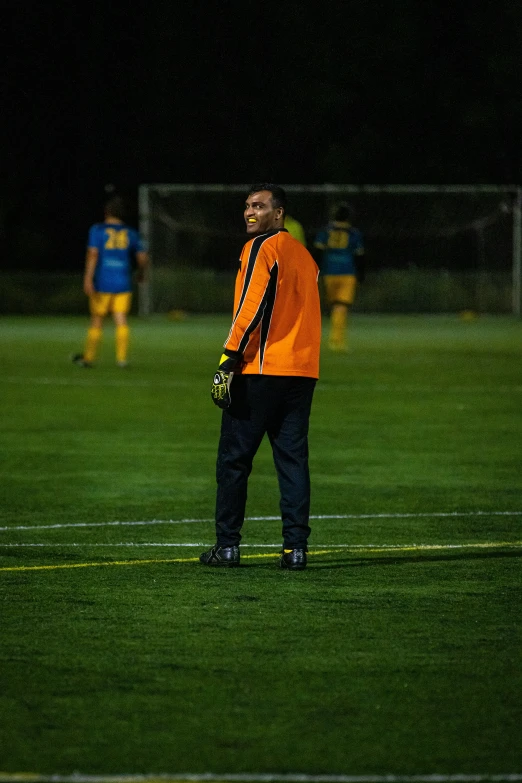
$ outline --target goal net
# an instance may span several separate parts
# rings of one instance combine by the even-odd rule
[[[312,250],[316,233],[329,219],[336,204],[347,201],[355,211],[354,223],[363,233],[366,253],[366,280],[359,288],[354,309],[360,312],[456,312],[469,310],[484,313],[520,313],[520,267],[521,197],[519,188],[497,186],[396,186],[286,185],[288,200],[287,213],[302,223],[308,247]],[[140,227],[148,246],[153,269],[148,289],[142,291],[140,305],[141,314],[178,310],[196,312],[230,312],[232,285],[237,269],[240,251],[246,239],[242,212],[248,185],[189,185],[157,184],[140,186]]]

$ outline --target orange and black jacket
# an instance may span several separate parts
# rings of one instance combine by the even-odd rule
[[[236,279],[233,324],[223,348],[228,355],[239,355],[242,361],[236,373],[287,376],[300,376],[318,378],[321,331],[321,312],[317,280],[319,270],[310,253],[284,229],[276,229],[255,237],[246,243],[240,256],[240,268]]]

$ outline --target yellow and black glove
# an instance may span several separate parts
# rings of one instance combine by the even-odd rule
[[[218,369],[213,378],[213,382],[211,388],[211,397],[213,402],[220,408],[225,409],[229,407],[231,403],[230,387],[234,370],[237,366],[239,361],[239,354],[231,352],[222,354]]]

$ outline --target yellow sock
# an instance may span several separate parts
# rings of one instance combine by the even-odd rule
[[[102,335],[102,329],[98,328],[90,327],[87,332],[87,336],[83,358],[87,362],[92,362],[95,360],[97,352]]]
[[[127,356],[129,340],[129,327],[126,325],[118,325],[116,328],[116,362],[124,362],[127,360]]]
[[[348,311],[346,306],[342,304],[337,304],[332,307],[330,322],[330,335],[329,340],[331,348],[345,348],[345,335]]]

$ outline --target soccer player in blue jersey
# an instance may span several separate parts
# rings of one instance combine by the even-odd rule
[[[349,310],[354,300],[357,282],[362,282],[364,275],[364,247],[362,233],[352,226],[353,210],[348,204],[342,203],[335,208],[332,221],[318,232],[315,238],[314,247],[320,251],[322,257],[319,263],[321,274],[324,278],[326,296],[330,308],[329,348],[334,351],[347,351],[346,335]]]
[[[105,205],[104,222],[95,224],[89,229],[83,286],[84,292],[88,296],[91,316],[84,352],[73,357],[73,363],[83,367],[91,367],[96,357],[102,334],[103,319],[111,312],[114,320],[116,331],[116,362],[119,367],[126,367],[129,338],[129,328],[127,322],[127,315],[130,309],[132,296],[132,266],[134,257],[139,267],[140,280],[143,281],[148,262],[139,233],[124,222],[124,206],[120,197],[114,195]]]

